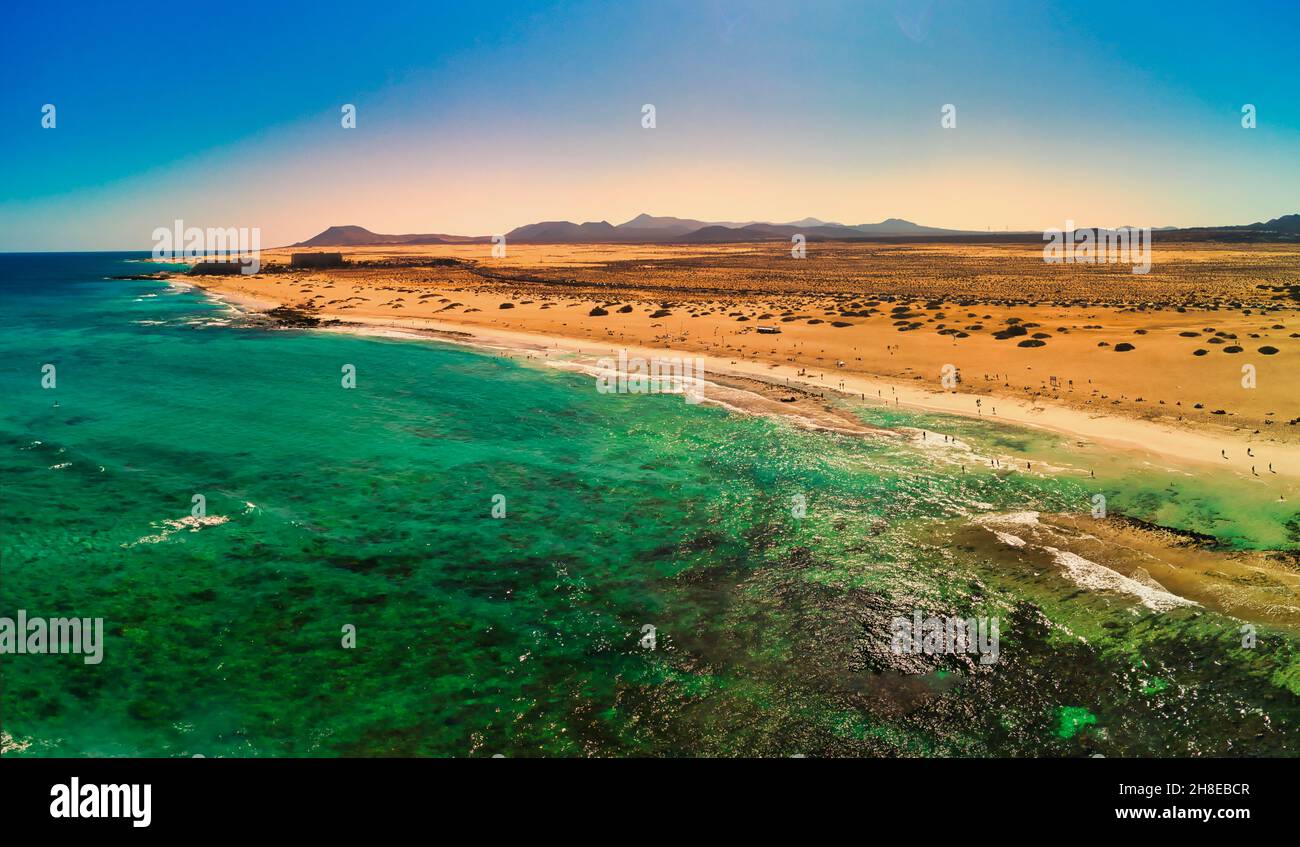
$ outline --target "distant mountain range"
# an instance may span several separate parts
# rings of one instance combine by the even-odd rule
[[[1295,235],[1300,234],[1300,214],[1288,214],[1268,221],[1236,226],[1181,228],[1180,232],[1211,232],[1215,231],[1224,232],[1244,231],[1284,235]]]
[[[330,227],[312,238],[290,246],[299,247],[328,246],[395,245],[402,244],[412,245],[449,243],[473,243],[490,241],[489,237],[469,237],[440,234],[422,234],[390,235],[374,233],[362,227],[353,225],[344,225]]]
[[[718,243],[778,239],[787,240],[795,233],[813,240],[838,239],[858,239],[863,237],[941,235],[976,235],[980,233],[925,227],[895,217],[879,223],[850,226],[810,218],[786,223],[746,222],[714,222],[665,216],[659,217],[642,214],[624,223],[615,226],[605,221],[577,223],[569,221],[546,221],[517,227],[505,234],[507,243],[659,243],[663,242]],[[330,226],[314,237],[290,246],[299,247],[481,243],[490,241],[490,236],[462,236],[443,234],[416,234],[394,235],[375,233],[356,225]]]
[[[1041,237],[1041,232],[991,232],[934,228],[893,217],[878,223],[848,225],[811,218],[783,223],[757,222],[716,222],[643,214],[616,226],[606,221],[593,222],[547,221],[520,226],[505,234],[507,243],[718,243],[787,240],[798,233],[810,240],[857,240],[891,238],[953,239],[964,240]],[[463,236],[443,234],[386,235],[372,232],[358,225],[332,226],[310,239],[290,246],[302,247],[487,243],[492,236]],[[1290,239],[1300,235],[1300,214],[1289,214],[1269,221],[1237,226],[1177,228],[1169,227],[1156,228],[1161,232],[1188,238],[1262,238],[1268,236]]]

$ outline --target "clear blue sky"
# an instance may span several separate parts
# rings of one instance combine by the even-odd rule
[[[488,234],[540,219],[624,220],[640,212],[720,219],[792,219],[810,215],[854,224],[895,216],[937,226],[1037,228],[1083,225],[1178,225],[1246,223],[1300,210],[1300,4],[1289,2],[1098,4],[1035,2],[658,2],[640,3],[301,3],[9,3],[0,30],[0,250],[148,248],[153,228],[179,218],[197,226],[261,226],[264,246],[300,240],[332,224],[359,224],[377,231]],[[1257,107],[1258,128],[1242,130],[1240,110],[1248,102]],[[357,105],[357,129],[340,128],[340,106]],[[643,103],[656,104],[658,127],[640,127]],[[57,107],[57,129],[41,129],[41,106]],[[940,128],[940,108],[957,106],[957,128]]]

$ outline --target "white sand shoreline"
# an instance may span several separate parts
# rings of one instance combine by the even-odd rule
[[[597,358],[618,355],[620,350],[647,359],[676,355],[701,360],[706,373],[752,379],[824,393],[828,397],[858,398],[918,411],[955,415],[1038,429],[1079,439],[1081,447],[1091,443],[1129,452],[1146,461],[1156,460],[1205,470],[1226,471],[1267,484],[1274,481],[1290,500],[1296,479],[1300,479],[1300,446],[1253,439],[1234,433],[1213,434],[1192,429],[1182,430],[1144,420],[1086,412],[1058,405],[956,392],[939,392],[846,372],[832,374],[843,387],[827,385],[824,377],[801,376],[795,367],[756,361],[732,360],[708,354],[624,345],[605,345],[565,336],[485,328],[425,318],[338,316],[323,314],[322,320],[337,319],[339,323],[319,329],[357,334],[440,340],[477,348],[528,354],[556,353]],[[279,306],[279,302],[207,288],[196,284],[211,297],[257,313]]]

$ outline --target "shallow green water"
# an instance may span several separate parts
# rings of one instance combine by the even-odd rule
[[[0,257],[3,519],[0,614],[104,617],[108,633],[103,664],[86,667],[77,656],[5,656],[0,662],[0,721],[25,755],[1080,755],[1294,753],[1300,679],[1293,635],[1266,632],[1268,649],[1240,650],[1234,621],[1189,609],[1149,615],[1122,598],[1088,597],[1062,579],[998,573],[975,551],[945,545],[936,529],[991,510],[1084,511],[1099,489],[1116,512],[1217,536],[1228,548],[1294,548],[1293,509],[1222,481],[1182,478],[1104,461],[1094,482],[1074,473],[1042,477],[947,461],[904,440],[839,437],[661,396],[598,395],[589,377],[439,344],[248,328],[200,295],[149,281],[103,281],[140,268],[113,256]],[[988,668],[954,656],[894,657],[882,622],[912,610],[1002,617],[1002,660]],[[1069,462],[1073,454],[1048,436],[884,409],[861,412],[878,426],[940,428],[974,444]],[[173,529],[163,522],[188,516],[196,493],[219,524]],[[57,365],[57,388],[41,388],[42,364]],[[639,645],[643,624],[657,627],[655,650]],[[341,387],[341,368],[355,365],[356,389]],[[342,647],[343,626],[356,626],[356,649]],[[795,495],[807,498],[806,517],[792,517]],[[492,518],[494,496],[504,496],[505,518]]]

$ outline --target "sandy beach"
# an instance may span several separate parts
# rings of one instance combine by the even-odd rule
[[[1300,317],[1288,293],[1287,270],[1300,251],[1288,245],[1166,247],[1146,277],[1108,266],[1044,267],[1039,250],[1019,245],[837,245],[803,264],[755,279],[780,245],[531,245],[512,248],[507,259],[484,258],[485,245],[359,248],[346,251],[347,269],[288,271],[289,249],[264,253],[264,273],[247,276],[193,276],[183,278],[249,310],[287,308],[346,330],[445,333],[447,338],[544,357],[659,356],[698,355],[711,377],[753,380],[810,391],[818,403],[773,408],[805,416],[813,404],[824,419],[828,400],[838,396],[1042,428],[1094,443],[1278,483],[1281,497],[1300,474],[1300,380],[1287,360],[1299,353]],[[821,273],[817,284],[806,281],[807,270]],[[935,264],[949,268],[936,280]]]

